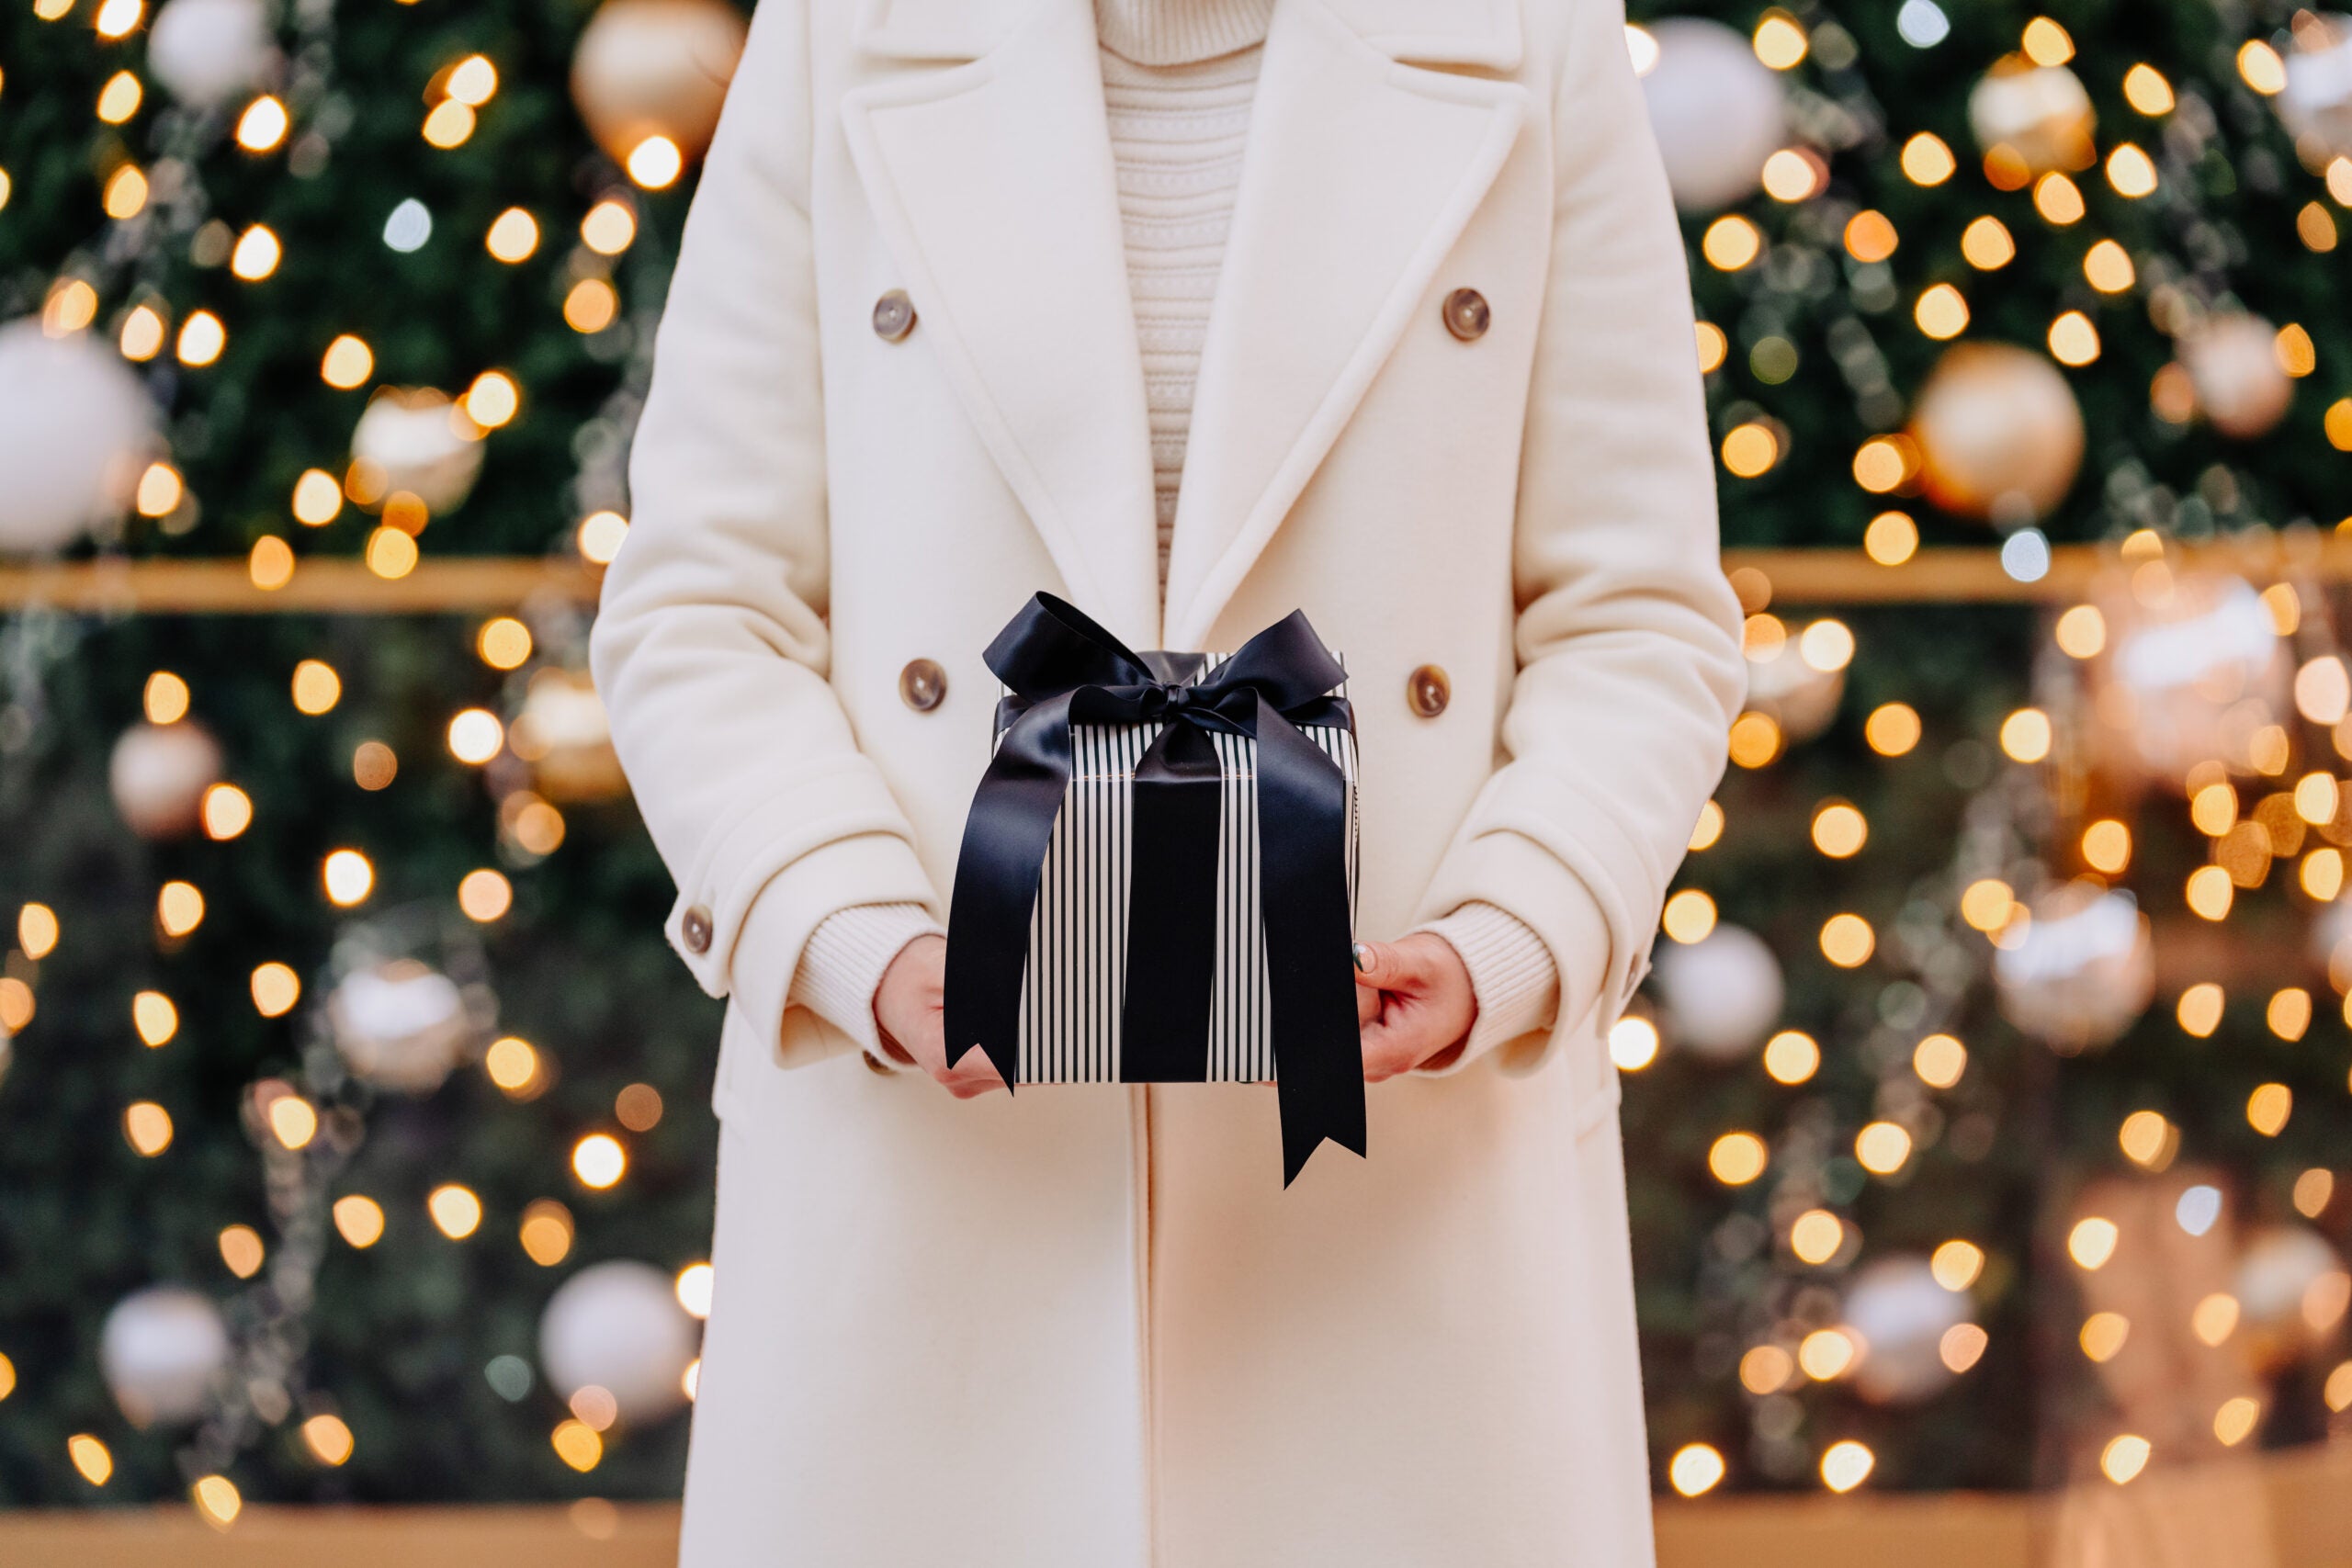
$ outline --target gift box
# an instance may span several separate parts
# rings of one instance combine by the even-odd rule
[[[1001,682],[993,754],[967,821],[951,902],[944,1006],[950,1057],[980,1048],[1010,1086],[1073,1082],[1271,1082],[1280,1100],[1287,1184],[1324,1137],[1363,1153],[1363,1081],[1351,960],[1357,862],[1357,745],[1341,663],[1295,613],[1230,652],[1133,651],[1064,601],[1039,593],[989,648],[986,660]]]

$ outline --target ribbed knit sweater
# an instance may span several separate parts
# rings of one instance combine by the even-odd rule
[[[1107,120],[1114,158],[1131,297],[1142,355],[1154,468],[1160,581],[1164,592],[1198,369],[1238,186],[1263,43],[1274,0],[1095,0]],[[884,1062],[872,1005],[883,971],[910,941],[942,930],[919,904],[880,904],[843,909],[820,923],[803,952],[787,1002],[811,1008]],[[1478,1004],[1477,1016],[1460,1059],[1465,1062],[1493,1044],[1545,1025],[1557,1007],[1558,988],[1554,958],[1529,927],[1497,906],[1471,902],[1423,928],[1442,936],[1463,957]]]

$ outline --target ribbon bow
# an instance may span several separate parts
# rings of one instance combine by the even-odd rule
[[[1041,592],[997,637],[983,657],[1011,693],[999,706],[1001,739],[972,803],[954,883],[944,987],[944,1025],[951,1062],[979,1047],[1011,1089],[1016,1077],[1019,1004],[1030,921],[1054,825],[1072,776],[1072,724],[1161,725],[1135,767],[1120,1077],[1128,1082],[1204,1081],[1206,1075],[1216,930],[1216,874],[1223,775],[1212,732],[1255,739],[1261,908],[1286,1187],[1325,1137],[1363,1156],[1365,1134],[1361,1049],[1351,966],[1351,916],[1346,860],[1347,783],[1340,769],[1298,726],[1352,726],[1348,703],[1331,694],[1345,672],[1297,611],[1250,639],[1206,680],[1204,655],[1135,651],[1067,602]]]

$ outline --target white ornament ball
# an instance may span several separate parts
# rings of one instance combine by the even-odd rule
[[[2284,127],[2300,141],[2308,140],[2335,157],[2352,154],[2352,19],[2340,15],[2299,12],[2292,27],[2293,47],[2286,57],[2286,86],[2272,101]]]
[[[0,327],[0,553],[45,553],[70,544],[85,530],[121,518],[155,438],[155,409],[139,381],[118,355],[84,333],[48,338],[37,319],[25,318]]]
[[[101,1330],[99,1358],[102,1373],[123,1415],[136,1426],[188,1422],[203,1415],[209,1385],[228,1364],[232,1348],[223,1318],[211,1298],[181,1286],[158,1286],[141,1290],[122,1299],[107,1314]]]
[[[261,0],[169,0],[154,16],[148,39],[148,63],[155,78],[180,102],[198,108],[214,105],[261,83],[277,58],[268,15]]]
[[[2240,1303],[2246,1352],[2259,1368],[2274,1371],[2328,1337],[2343,1318],[2352,1296],[2352,1280],[2332,1246],[2316,1231],[2300,1224],[2278,1224],[2259,1230],[2247,1242],[2237,1265],[2233,1292]]]
[[[481,432],[437,389],[384,388],[371,397],[355,428],[351,442],[352,456],[375,498],[404,491],[418,497],[433,515],[446,513],[464,502],[479,475],[484,459]]]
[[[2182,339],[2179,355],[2195,392],[2198,408],[2221,433],[2236,439],[2253,439],[2269,432],[2286,413],[2293,398],[2293,382],[2278,361],[2275,329],[2267,321],[2242,311],[2215,317]]]
[[[1972,1318],[1971,1300],[1965,1292],[1951,1292],[1937,1280],[1928,1261],[1916,1257],[1898,1257],[1874,1261],[1855,1273],[1842,1309],[1845,1323],[1863,1343],[1863,1353],[1852,1374],[1858,1390],[1864,1397],[1880,1404],[1909,1404],[1929,1397],[1950,1382],[1953,1375],[1941,1356],[1943,1336]]]
[[[2129,892],[2102,890],[2086,884],[2070,884],[2032,900],[2022,931],[2007,934],[1992,957],[1996,987],[2002,1013],[2017,1027],[2067,1055],[2112,1043],[2141,1017],[2154,998],[2154,952],[2149,922]]]
[[[1669,1016],[1668,1039],[1708,1059],[1729,1061],[1756,1050],[1780,1020],[1784,998],[1781,968],[1769,945],[1752,931],[1720,923],[1707,937],[1693,944],[1672,944],[1656,959],[1657,982]]]
[[[142,838],[158,840],[184,836],[198,827],[204,792],[220,778],[223,760],[217,742],[194,720],[183,719],[168,725],[137,724],[125,731],[115,745],[109,762],[109,788],[115,804],[125,823]]]
[[[1719,22],[1678,17],[1653,24],[1647,29],[1657,45],[1657,58],[1642,80],[1649,116],[1677,206],[1686,212],[1702,212],[1734,205],[1759,189],[1764,162],[1787,143],[1787,97],[1781,76],[1758,60],[1747,36]]]
[[[2138,771],[2175,790],[2184,789],[2192,768],[2217,761],[2240,773],[2255,771],[2254,742],[2267,726],[2292,723],[2292,657],[2260,594],[2244,579],[2208,572],[2181,571],[2152,604],[2133,595],[2115,594],[2102,604],[2109,635],[2105,653],[2090,667],[2103,750],[2115,765]]]
[[[645,1422],[669,1415],[684,1403],[683,1376],[697,1352],[696,1326],[678,1302],[672,1279],[648,1264],[611,1260],[586,1268],[561,1285],[548,1303],[540,1325],[540,1362],[550,1384],[567,1398],[583,1387],[597,1386],[612,1395],[622,1418]]]
[[[471,1025],[459,987],[447,976],[416,960],[396,960],[349,974],[336,985],[329,999],[328,1015],[334,1043],[353,1072],[368,1082],[396,1091],[424,1095],[435,1089],[460,1061],[471,1036]]]

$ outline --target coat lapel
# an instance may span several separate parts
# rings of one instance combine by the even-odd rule
[[[1003,3],[868,0],[864,43],[877,51],[929,60],[984,48],[978,59],[873,84],[845,95],[842,112],[853,161],[928,339],[991,456],[1039,532],[1073,600],[1135,647],[1159,647],[1160,623],[1148,425],[1091,4],[1086,0],[1034,0],[1021,19],[1002,28]]]
[[[1404,65],[1365,36],[1425,58],[1507,64],[1517,56],[1517,32],[1495,28],[1412,33],[1413,21],[1477,19],[1491,7],[1460,2],[1459,9],[1393,0],[1342,0],[1347,20],[1322,0],[1277,0],[1266,49],[1233,221],[1201,366],[1173,539],[1164,630],[1169,648],[1198,648],[1348,422],[1376,374],[1422,306],[1436,273],[1505,162],[1525,117],[1525,93],[1518,85]]]

